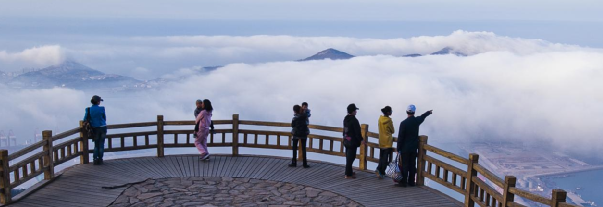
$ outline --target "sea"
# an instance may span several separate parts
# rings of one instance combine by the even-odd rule
[[[552,188],[563,189],[569,192],[573,192],[581,196],[584,201],[594,202],[595,205],[591,206],[603,206],[603,178],[603,169],[599,170],[587,171],[562,175],[542,177],[546,184],[548,188]]]

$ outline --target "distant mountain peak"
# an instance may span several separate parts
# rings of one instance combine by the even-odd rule
[[[354,56],[344,52],[342,52],[332,48],[330,48],[323,51],[321,51],[307,58],[298,61],[320,60],[327,59],[335,60],[342,59],[350,59],[356,56]]]
[[[69,60],[62,63],[19,75],[10,81],[10,85],[17,88],[46,88],[57,87],[80,88],[124,88],[138,85],[141,81],[129,77],[104,73],[74,61]]]
[[[457,56],[468,56],[465,54],[457,51],[453,48],[449,47],[446,47],[441,50],[436,52],[431,53],[431,55],[440,55],[453,54]]]

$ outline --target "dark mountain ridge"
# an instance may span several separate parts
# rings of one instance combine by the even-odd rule
[[[319,52],[314,55],[311,56],[304,59],[298,60],[299,61],[321,60],[326,59],[336,60],[345,59],[350,59],[356,56],[354,56],[347,53],[336,50],[332,48],[329,48],[329,49]]]
[[[25,73],[11,79],[8,83],[11,86],[15,88],[43,88],[62,87],[79,89],[90,88],[104,89],[115,88],[121,88],[136,87],[143,82],[130,77],[129,77],[104,73],[73,61],[66,61],[60,64],[51,66],[35,71]]]

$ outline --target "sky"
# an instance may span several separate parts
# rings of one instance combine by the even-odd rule
[[[601,21],[599,12],[603,5],[600,1],[593,0],[567,1],[554,0],[550,1],[540,0],[527,1],[513,0],[499,0],[491,1],[469,0],[450,1],[442,0],[411,1],[385,0],[378,1],[342,0],[321,1],[317,0],[298,1],[286,0],[258,0],[254,1],[234,0],[211,0],[207,1],[177,0],[168,2],[155,0],[149,0],[121,1],[117,0],[99,1],[87,1],[67,0],[59,1],[24,0],[20,1],[3,1],[0,13],[2,17],[15,17],[54,18],[58,17],[75,18],[137,18],[160,19],[199,19],[222,20],[334,20],[356,21],[363,20],[408,20],[412,21],[483,20],[520,20]]]
[[[430,140],[452,141],[489,139],[551,144],[556,148],[584,154],[602,155],[603,113],[601,90],[603,81],[603,39],[602,1],[448,1],[440,0],[418,1],[232,1],[72,1],[22,1],[0,2],[0,71],[20,71],[24,68],[41,68],[68,60],[73,60],[107,73],[131,76],[143,80],[164,77],[181,78],[162,88],[134,94],[110,93],[98,94],[105,98],[109,123],[118,123],[151,121],[160,113],[170,120],[191,118],[193,100],[209,97],[216,104],[215,119],[225,119],[236,113],[247,119],[288,122],[292,105],[307,101],[314,113],[312,123],[337,127],[345,114],[344,107],[353,102],[360,107],[359,119],[364,123],[375,123],[384,105],[394,107],[394,122],[401,122],[406,104],[417,104],[419,111],[434,110],[434,115],[423,125],[422,133],[430,135]],[[30,134],[31,128],[63,130],[75,127],[94,92],[60,88],[29,90],[16,90],[0,84],[0,115],[0,129],[14,129],[22,134]],[[294,62],[328,48],[334,48],[360,57],[343,61]],[[470,56],[460,57],[452,55],[405,58],[399,56],[412,53],[428,54],[449,46]],[[202,74],[194,73],[196,67],[224,65],[217,71]]]

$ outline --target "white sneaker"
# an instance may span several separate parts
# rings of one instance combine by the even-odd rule
[[[201,160],[209,160],[210,155],[208,152],[206,155],[201,158]]]

